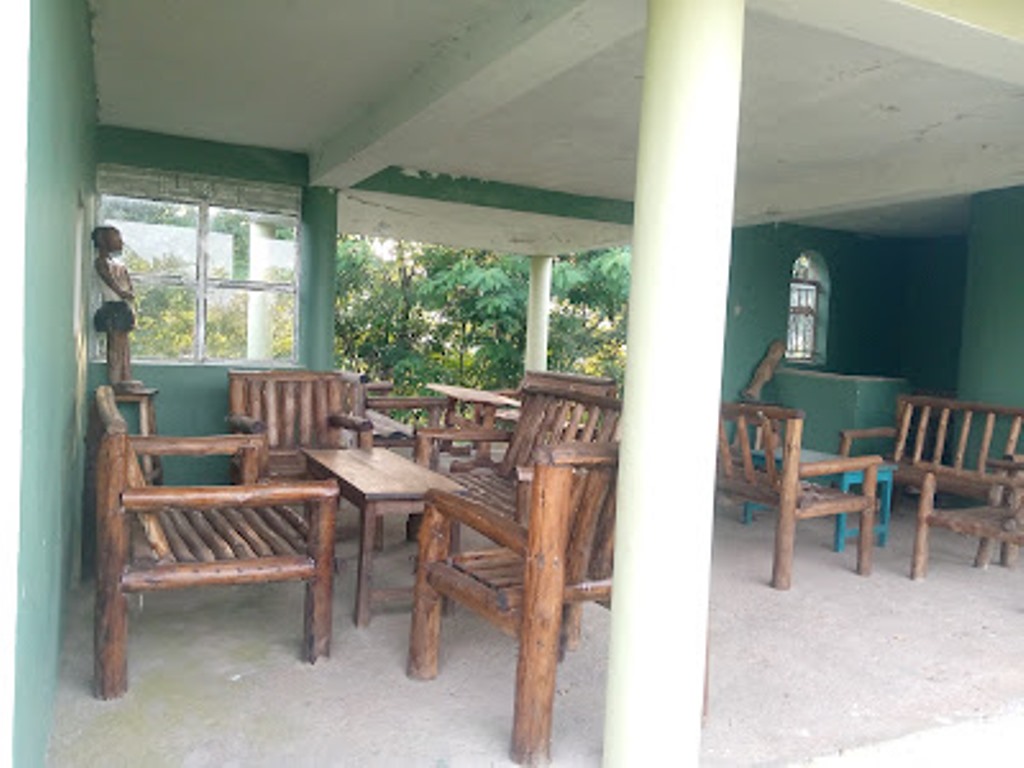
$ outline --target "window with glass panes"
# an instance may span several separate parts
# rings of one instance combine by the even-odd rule
[[[101,169],[97,224],[117,227],[125,244],[121,258],[130,271],[136,296],[134,304],[136,326],[131,335],[132,358],[138,360],[295,362],[298,348],[299,224],[300,191],[296,188],[130,169]],[[105,340],[98,333],[96,352]]]
[[[804,361],[814,360],[818,350],[817,333],[819,318],[819,302],[821,290],[821,284],[815,277],[814,265],[809,254],[803,253],[794,262],[790,284],[786,357],[791,360]]]

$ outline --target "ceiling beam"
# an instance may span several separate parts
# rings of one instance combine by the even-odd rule
[[[433,60],[411,75],[397,92],[389,93],[323,143],[311,158],[311,180],[317,185],[347,188],[391,165],[401,164],[412,149],[430,145],[449,136],[453,129],[481,117],[559,75],[645,26],[645,3],[616,0],[520,0],[503,4],[503,10],[453,33],[452,39]]]
[[[869,163],[855,157],[817,166],[802,174],[788,174],[783,178],[747,178],[744,185],[738,186],[734,220],[737,226],[786,221],[978,192],[988,189],[1024,185],[1024,142],[979,145],[967,142],[940,153],[923,143],[915,147],[902,146],[888,158],[879,158]]]
[[[937,2],[883,0],[748,0],[748,8],[792,22],[840,34],[895,51],[910,57],[1007,83],[1024,86],[1024,42],[922,6],[935,6]],[[1005,25],[1000,25],[997,32],[1005,32]],[[974,21],[981,21],[984,17],[979,15]]]

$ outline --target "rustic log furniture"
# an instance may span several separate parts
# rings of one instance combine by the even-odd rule
[[[926,472],[922,481],[911,566],[911,579],[924,580],[928,565],[929,532],[932,527],[943,528],[962,535],[977,537],[980,541],[973,566],[984,569],[990,564],[993,542],[1001,544],[1001,564],[1006,567],[1016,567],[1020,547],[1024,542],[1024,486],[1019,473],[1024,467],[1021,457],[1016,456],[1003,460],[990,460],[996,470],[1006,474],[992,478],[987,504],[982,506],[955,507],[939,509],[934,503],[938,484],[936,473]]]
[[[459,386],[431,383],[426,386],[446,399],[445,416],[445,427],[449,429],[467,428],[472,429],[493,430],[496,425],[496,414],[499,408],[518,409],[520,405],[518,400],[495,392]],[[476,445],[475,455],[464,464],[465,468],[482,467],[489,468],[493,467],[490,442],[480,440]]]
[[[447,477],[431,471],[385,448],[339,450],[304,449],[310,473],[313,477],[333,479],[338,483],[342,497],[354,504],[360,511],[360,528],[357,588],[353,620],[358,628],[369,625],[372,607],[376,603],[411,598],[411,586],[383,589],[373,587],[373,551],[382,547],[383,528],[380,524],[384,515],[422,513],[425,493],[432,488],[455,493],[462,492],[462,487]]]
[[[95,691],[100,699],[118,698],[127,690],[127,593],[197,586],[286,581],[305,581],[303,657],[310,662],[330,654],[334,536],[338,489],[332,482],[256,482],[265,449],[265,436],[234,435],[199,437],[129,436],[110,387],[101,385],[96,391],[96,406],[102,429],[96,465],[97,563],[95,617]],[[202,456],[239,454],[243,485],[175,487],[147,485],[137,454]]]
[[[466,427],[451,429],[421,429],[417,436],[416,461],[437,470],[439,445],[447,440],[499,443],[507,445],[502,458],[488,469],[470,466],[452,461],[447,472],[465,488],[466,494],[518,520],[523,520],[528,504],[532,467],[537,450],[545,446],[564,442],[607,443],[617,442],[621,401],[587,388],[550,380],[523,385],[520,397],[520,415],[512,430]]]
[[[233,431],[252,433],[266,431],[270,447],[269,472],[272,476],[297,477],[305,471],[305,461],[301,453],[301,448],[330,449],[356,446],[413,447],[416,428],[387,415],[397,411],[426,413],[430,425],[441,425],[446,399],[441,397],[392,396],[390,382],[370,382],[365,375],[346,371],[317,371],[286,369],[229,371],[229,424]]]
[[[433,490],[427,494],[427,507],[419,538],[419,552],[409,649],[408,676],[417,679],[431,679],[437,676],[443,596],[459,602],[519,641],[511,754],[515,763],[545,763],[549,760],[556,667],[562,652],[571,645],[572,613],[580,611],[583,601],[596,601],[606,606],[610,604],[617,459],[617,444],[572,443],[541,448],[535,452],[528,527],[515,521],[502,511],[479,501]],[[469,526],[494,543],[490,549],[454,554],[450,551],[451,529],[455,523]]]
[[[879,499],[879,511],[876,517],[875,525],[876,545],[883,547],[887,545],[891,515],[891,505],[894,465],[883,463],[877,467],[877,495]],[[847,539],[859,537],[859,527],[847,525],[846,513],[836,514],[833,541],[833,551],[844,552]],[[863,484],[864,470],[848,470],[827,478],[819,478],[820,481],[832,478],[841,491],[847,492]],[[835,454],[803,448],[800,452],[800,463],[831,461],[841,457]],[[746,524],[751,524],[753,520],[752,510],[759,505],[747,501],[744,505],[742,521]],[[763,466],[764,456],[763,450],[755,450],[753,454],[755,464],[759,467]],[[782,454],[781,448],[777,448],[775,452],[777,464],[781,470]]]
[[[884,455],[896,465],[894,485],[921,489],[926,473],[934,474],[937,490],[958,496],[986,500],[995,479],[1004,474],[1004,469],[995,466],[989,461],[1017,453],[1024,413],[1024,408],[917,395],[900,395],[897,400],[896,426],[842,430],[838,453],[845,456],[851,455],[856,440],[885,438],[892,441],[892,452]],[[1001,438],[1003,449],[993,456],[993,442]]]
[[[721,405],[719,426],[717,488],[720,493],[743,502],[750,502],[778,508],[771,585],[778,589],[790,589],[796,525],[797,520],[854,512],[860,516],[856,571],[862,575],[870,575],[871,567],[878,466],[883,462],[878,455],[805,463],[800,460],[804,415],[800,410],[768,405],[726,402]],[[807,481],[847,472],[863,472],[862,493],[845,492],[834,487]],[[758,448],[758,435],[765,455],[773,455],[781,445],[782,469],[773,461],[756,463],[753,454]]]

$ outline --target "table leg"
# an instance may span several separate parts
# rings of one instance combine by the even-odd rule
[[[891,515],[891,502],[893,479],[890,472],[887,477],[879,477],[877,483],[881,500],[880,518],[878,526],[876,527],[878,546],[882,547],[886,546],[888,537]]]
[[[353,620],[357,627],[363,628],[369,624],[371,604],[372,576],[372,563],[378,518],[374,502],[366,501],[360,511],[360,527],[359,552],[357,568],[357,583],[355,607]]]
[[[846,525],[846,513],[841,513],[836,515],[833,548],[835,552],[843,552],[845,548],[845,542],[847,537],[853,533],[853,531],[848,531]],[[848,473],[844,473],[840,477],[839,487],[842,492],[848,492],[853,483],[853,479]],[[857,474],[862,480],[862,472]]]

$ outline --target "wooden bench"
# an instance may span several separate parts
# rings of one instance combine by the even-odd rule
[[[791,585],[796,520],[851,513],[860,515],[856,573],[869,576],[871,569],[878,466],[883,462],[880,456],[848,457],[818,462],[801,462],[801,447],[804,419],[803,411],[769,405],[727,402],[721,405],[718,443],[717,490],[727,497],[778,508],[771,585],[778,589],[789,589]],[[825,484],[810,482],[811,478],[824,478],[847,472],[863,472],[862,493],[846,492]],[[772,460],[755,461],[755,451],[762,450],[764,457],[774,457],[781,447],[781,468]]]
[[[882,454],[895,465],[894,483],[899,486],[921,489],[926,474],[933,473],[938,491],[968,498],[987,500],[994,481],[1006,474],[1005,469],[994,466],[989,459],[1000,459],[1017,453],[1024,415],[1024,408],[919,395],[900,395],[897,401],[896,426],[841,430],[839,452],[843,456],[851,455],[856,441],[864,439],[884,439],[891,442],[891,453]],[[1002,451],[993,451],[993,445],[1002,445]]]
[[[95,613],[95,693],[101,699],[120,697],[127,689],[127,594],[135,592],[260,582],[301,581],[306,583],[303,655],[309,663],[330,653],[332,608],[334,539],[338,489],[332,481],[258,483],[267,438],[262,435],[230,435],[206,437],[130,436],[109,385],[97,388],[95,407],[102,430],[96,460],[97,567]],[[238,455],[242,485],[176,487],[147,485],[138,455],[165,456]]]
[[[420,534],[407,670],[411,678],[426,680],[437,676],[442,615],[442,597],[457,601],[518,641],[518,658],[510,755],[515,763],[548,764],[557,664],[563,651],[574,646],[573,636],[583,602],[595,601],[607,607],[611,601],[617,455],[617,445],[576,442],[539,448],[530,459],[533,483],[529,499],[528,527],[511,519],[502,508],[446,492],[428,491],[426,514]],[[471,552],[453,552],[450,547],[453,525],[468,525],[490,541],[485,548]]]

